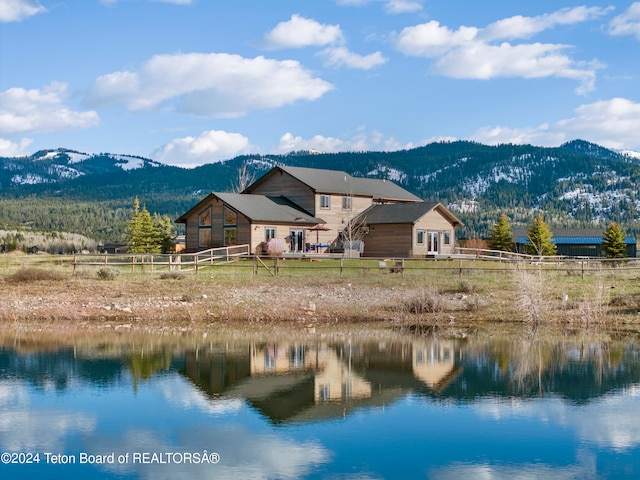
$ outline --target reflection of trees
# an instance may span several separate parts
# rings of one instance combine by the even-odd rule
[[[506,395],[526,396],[556,393],[578,400],[583,400],[603,394],[612,389],[618,388],[621,383],[636,383],[640,381],[640,368],[636,361],[637,347],[624,341],[613,341],[605,337],[581,337],[573,338],[526,335],[518,339],[504,339],[487,342],[471,342],[464,354],[464,365],[475,364],[476,388],[483,388],[478,384],[485,383],[485,391],[493,389],[497,392],[501,389]],[[490,380],[483,380],[483,369],[492,376]],[[498,388],[502,383],[502,389]]]
[[[145,352],[144,350],[139,353],[133,354],[122,359],[125,366],[131,373],[133,381],[134,390],[137,391],[139,382],[148,381],[155,373],[169,370],[171,363],[172,357],[170,353],[165,351],[153,352]]]

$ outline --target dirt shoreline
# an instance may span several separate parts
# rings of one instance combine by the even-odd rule
[[[466,332],[498,326],[504,330],[520,330],[542,325],[551,325],[562,328],[604,328],[619,331],[640,331],[640,318],[635,298],[627,294],[613,299],[584,294],[584,299],[567,302],[558,295],[545,294],[537,298],[530,292],[523,296],[512,280],[488,285],[484,276],[470,282],[457,280],[439,284],[407,280],[395,277],[373,281],[369,277],[358,280],[311,278],[302,279],[256,278],[221,279],[193,276],[171,280],[148,276],[125,276],[112,281],[102,281],[92,276],[64,275],[59,277],[22,281],[0,276],[0,330],[7,332],[116,332],[178,334],[212,331],[313,334],[332,332],[362,332],[379,331],[427,333],[436,329],[463,336]]]

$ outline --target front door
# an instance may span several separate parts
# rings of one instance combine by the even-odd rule
[[[428,254],[439,254],[440,240],[439,232],[435,231],[427,231],[428,249]]]
[[[290,250],[293,252],[303,252],[305,245],[305,230],[290,230]]]

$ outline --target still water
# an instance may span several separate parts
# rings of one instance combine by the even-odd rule
[[[421,336],[364,337],[352,336],[264,339],[257,340],[200,338],[181,341],[114,339],[87,340],[5,339],[0,348],[0,478],[286,479],[507,478],[640,478],[640,341],[636,338],[587,335],[542,336],[521,334],[513,337],[495,336],[456,338]]]

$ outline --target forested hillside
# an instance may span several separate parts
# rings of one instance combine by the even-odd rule
[[[540,210],[551,227],[606,227],[607,222],[619,221],[630,236],[639,233],[638,212],[640,205],[636,190],[640,180],[640,166],[638,160],[587,142],[577,140],[556,148],[545,148],[526,145],[487,146],[471,142],[434,143],[415,149],[393,152],[350,152],[331,154],[300,152],[284,155],[249,155],[188,170],[164,165],[136,157],[102,154],[95,156],[62,150],[39,152],[38,156],[19,159],[0,158],[0,226],[79,233],[101,241],[120,241],[136,195],[149,211],[176,218],[211,191],[229,191],[237,187],[239,170],[245,164],[250,177],[257,178],[277,164],[343,170],[353,175],[389,179],[427,200],[441,201],[466,223],[461,236],[484,236],[503,211],[514,227],[527,226]],[[74,175],[46,175],[74,168]]]

